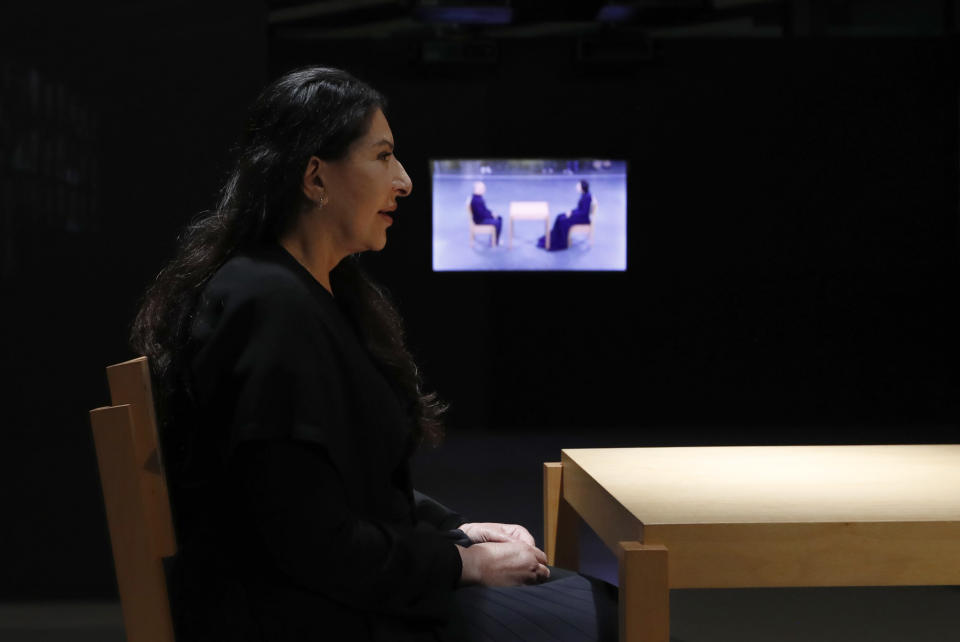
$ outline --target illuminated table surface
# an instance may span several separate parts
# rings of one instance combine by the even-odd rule
[[[543,220],[545,228],[545,241],[546,249],[549,249],[549,203],[545,201],[511,201],[509,207],[509,216],[510,220],[508,248],[512,248],[515,220]]]
[[[960,585],[960,445],[884,445],[880,446],[814,446],[574,449],[562,450],[562,462],[545,464],[545,548],[550,560],[560,566],[577,566],[576,521],[583,519],[619,558],[621,639],[633,642],[667,642],[669,638],[669,588],[816,586]]]

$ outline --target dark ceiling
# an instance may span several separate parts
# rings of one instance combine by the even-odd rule
[[[726,0],[327,0],[306,2],[295,0],[267,0],[272,37],[296,39],[481,36],[495,38],[569,36],[613,32],[642,34],[645,38],[707,37],[874,36],[938,36],[957,32],[957,0]]]

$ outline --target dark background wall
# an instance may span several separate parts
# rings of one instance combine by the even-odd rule
[[[663,42],[653,60],[625,68],[577,64],[574,40],[501,41],[498,64],[470,67],[416,65],[418,42],[374,42],[284,47],[271,58],[274,73],[305,62],[323,61],[350,67],[395,98],[390,114],[400,154],[416,185],[386,251],[371,261],[403,306],[413,342],[433,383],[454,402],[453,417],[462,425],[523,426],[717,426],[716,440],[726,439],[726,428],[758,427],[749,438],[757,441],[862,440],[877,426],[945,424],[955,419],[957,240],[957,111],[954,45],[941,39],[704,41]],[[629,159],[629,270],[625,273],[431,273],[429,157],[486,157],[593,156]]]
[[[21,10],[4,25],[2,214],[3,226],[0,334],[3,376],[0,501],[7,523],[0,531],[0,598],[112,595],[115,588],[86,410],[108,402],[103,366],[131,357],[124,340],[140,294],[172,251],[177,232],[191,215],[212,205],[246,106],[266,80],[296,65],[322,63],[345,67],[386,92],[399,154],[415,183],[384,253],[368,257],[369,268],[393,293],[408,323],[410,340],[432,385],[452,403],[449,431],[616,428],[639,439],[653,426],[679,443],[955,442],[957,421],[958,163],[957,44],[954,37],[870,38],[683,39],[659,41],[648,60],[600,65],[578,59],[576,38],[498,39],[496,61],[483,64],[425,64],[419,39],[305,41],[268,37],[265,7],[258,4],[157,2],[107,3],[99,9]],[[594,156],[629,159],[629,270],[625,273],[431,273],[429,158],[458,157]],[[63,138],[70,153],[44,152]]]
[[[242,126],[245,109],[266,78],[266,10],[257,3],[159,1],[134,3],[114,2],[20,6],[5,5],[0,23],[4,80],[2,102],[3,275],[0,284],[0,355],[3,378],[0,456],[0,599],[115,595],[116,588],[87,410],[110,403],[103,366],[132,357],[125,341],[139,296],[172,251],[178,229],[196,212],[211,206],[214,191],[229,162],[227,150]],[[60,193],[61,200],[48,201],[47,195]]]

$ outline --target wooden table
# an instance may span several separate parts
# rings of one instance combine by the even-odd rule
[[[810,446],[574,449],[562,450],[561,462],[544,464],[545,548],[549,562],[569,569],[578,567],[577,523],[581,518],[619,558],[620,640],[627,642],[669,642],[669,588],[937,585],[960,585],[960,445],[886,445],[882,446]]]
[[[515,220],[543,220],[545,232],[545,246],[548,251],[550,246],[549,223],[549,204],[545,201],[511,201],[509,207],[509,220],[510,218],[508,249],[512,248]]]

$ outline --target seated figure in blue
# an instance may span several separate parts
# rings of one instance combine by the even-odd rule
[[[480,181],[474,182],[474,190],[470,205],[474,224],[483,224],[494,225],[496,230],[495,239],[495,243],[499,244],[500,235],[502,224],[502,217],[494,215],[486,206],[483,196],[485,192],[485,184]]]
[[[590,212],[592,197],[589,191],[589,183],[585,180],[579,180],[576,186],[577,191],[581,194],[577,206],[568,213],[559,213],[550,232],[550,251],[567,249],[568,233],[570,227],[575,224],[590,224]],[[545,237],[541,235],[536,246],[545,249]]]

